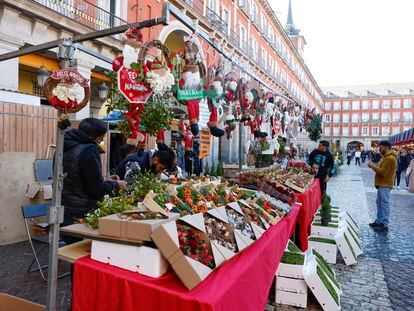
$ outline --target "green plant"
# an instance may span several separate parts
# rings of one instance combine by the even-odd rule
[[[99,218],[119,213],[124,211],[131,210],[135,208],[134,204],[135,201],[133,197],[122,194],[118,197],[106,197],[101,201],[97,203],[98,208],[91,212],[87,213],[83,222],[93,229],[97,229],[99,225]]]
[[[326,274],[323,271],[321,267],[317,266],[317,274],[327,290],[337,305],[339,306],[339,299],[338,294],[331,283],[327,278]]]
[[[285,154],[285,149],[286,143],[283,141],[281,141],[279,145],[279,148],[278,153],[281,155]]]
[[[143,173],[138,171],[134,176],[130,190],[133,197],[137,200],[143,200],[148,192],[152,190],[155,193],[165,192],[166,184],[159,182],[151,172],[147,172]]]
[[[293,253],[301,253],[301,250],[297,247],[295,243],[290,240],[289,239],[288,246],[288,250]]]
[[[140,116],[141,120],[141,124],[145,127],[146,131],[152,136],[156,136],[161,129],[170,129],[169,123],[172,117],[172,111],[169,105],[169,99],[166,97],[153,94],[148,100]]]
[[[269,142],[265,139],[261,139],[259,142],[259,147],[260,151],[265,151],[269,149],[270,147],[270,146]]]
[[[296,253],[284,252],[281,261],[282,263],[294,265],[303,265],[304,263],[304,255],[302,254]]]
[[[331,219],[331,204],[330,206],[331,199],[328,195],[324,194],[322,197],[322,204],[320,214],[321,212],[321,222],[322,226],[328,226],[328,224]]]
[[[317,141],[320,139],[322,131],[322,118],[320,114],[314,113],[311,122],[306,126],[306,130],[308,133],[308,137],[313,141]]]
[[[212,166],[210,171],[210,175],[212,176],[216,176],[216,167],[214,163],[215,162],[212,162]]]
[[[216,173],[215,176],[223,176],[223,169],[222,164],[223,163],[219,162],[216,169]]]
[[[204,172],[204,176],[209,176],[210,174],[210,170],[209,165],[207,160],[203,170]]]

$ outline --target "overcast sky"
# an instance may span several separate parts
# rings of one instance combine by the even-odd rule
[[[331,86],[387,83],[414,82],[414,0],[292,0],[293,19],[296,27],[300,29],[307,42],[305,49],[305,61],[318,83],[322,87]],[[282,24],[285,25],[289,0],[269,0]]]

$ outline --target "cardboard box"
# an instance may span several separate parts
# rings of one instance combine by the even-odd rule
[[[357,263],[357,256],[352,246],[351,241],[352,237],[347,232],[346,228],[341,228],[335,237],[335,240],[339,250],[344,260],[346,265],[352,265]]]
[[[190,290],[192,289],[205,279],[213,270],[213,269],[196,260],[184,255],[180,248],[179,239],[177,231],[177,222],[178,222],[188,225],[194,230],[201,233],[201,238],[206,241],[207,248],[214,258],[215,266],[216,268],[225,262],[226,258],[220,251],[215,244],[211,242],[206,233],[205,230],[203,215],[199,213],[197,214],[184,216],[178,220],[167,223],[161,226],[153,232],[152,237],[153,240],[163,255],[170,263],[173,269],[186,287]]]
[[[25,197],[31,198],[30,199],[33,204],[40,203],[45,201],[52,200],[52,195],[53,191],[52,186],[52,181],[48,182],[38,182],[32,183],[27,185],[27,188],[25,193]]]
[[[326,243],[319,241],[314,241],[310,239],[313,238],[320,238],[318,237],[311,236],[308,240],[309,247],[316,249],[319,253],[328,263],[335,264],[337,260],[337,254],[338,248],[336,244],[337,243],[330,244],[332,243]],[[336,238],[335,240],[332,241],[336,241]]]
[[[162,219],[134,220],[126,218],[120,218],[118,214],[103,217],[99,219],[99,234],[103,236],[116,237],[125,238],[129,240],[146,241],[152,241],[151,235],[154,230],[163,224],[179,218],[179,214],[175,213],[167,213],[163,211],[158,212],[146,211],[130,211],[120,214],[127,215],[132,212],[145,213],[156,213],[163,217]]]
[[[244,215],[249,218],[254,234],[255,232],[256,239],[258,239],[262,236],[266,229],[266,223],[248,203],[244,200],[239,200],[240,206],[242,210]],[[253,214],[259,220],[256,223],[253,219],[252,221],[250,214]]]
[[[247,245],[251,245],[257,238],[255,230],[253,230],[252,225],[245,215],[244,214],[240,207],[240,206],[237,202],[233,202],[228,204],[225,208],[226,215],[229,220],[229,224],[233,227],[232,228],[240,233],[244,239]],[[241,219],[242,223],[235,223],[230,221],[230,213],[234,213]],[[245,229],[241,229],[240,226],[244,226]],[[259,238],[262,235],[260,234]]]
[[[317,264],[316,260],[312,260],[308,262],[305,271],[305,280],[308,286],[322,307],[324,311],[340,310],[340,296],[332,285],[328,278],[321,268]]]
[[[137,272],[144,275],[156,278],[161,276],[167,272],[169,265],[165,258],[163,257],[158,249],[145,246],[139,246],[120,244],[93,240],[91,250],[91,258],[98,261],[105,263],[134,272]]]
[[[298,279],[303,279],[304,277],[304,265],[297,265],[280,262],[278,268],[276,272],[276,276],[281,277],[279,276],[284,277]]]
[[[46,310],[45,306],[36,303],[20,298],[10,295],[4,293],[0,293],[0,311],[41,311]]]
[[[308,287],[306,283],[303,279],[289,278],[280,276],[276,276],[276,290],[303,294],[307,294]]]
[[[338,224],[331,222],[328,224],[331,226],[323,226],[317,221],[313,221],[311,227],[311,236],[320,236],[318,237],[333,239],[335,236],[340,226],[339,222]],[[335,226],[337,227],[332,227]]]
[[[307,292],[305,293],[298,293],[285,291],[277,289],[276,288],[275,303],[277,304],[288,305],[301,308],[307,308]]]

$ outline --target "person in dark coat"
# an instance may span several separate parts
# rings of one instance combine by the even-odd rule
[[[89,212],[97,208],[96,203],[103,199],[104,195],[116,192],[120,189],[126,190],[126,185],[124,181],[117,180],[113,175],[110,180],[104,180],[102,173],[102,167],[100,154],[104,152],[99,145],[107,131],[105,123],[97,119],[91,118],[86,118],[80,122],[78,129],[73,129],[66,132],[64,142],[63,165],[63,173],[67,174],[64,180],[62,194],[62,204],[65,208],[64,213],[64,221],[63,225],[69,225],[82,218]]]
[[[314,169],[316,173],[315,177],[319,179],[320,182],[321,194],[322,195],[326,193],[327,183],[333,174],[334,162],[334,158],[332,154],[329,150],[329,142],[325,140],[321,140],[317,149],[313,150],[310,154],[308,164]]]
[[[411,157],[407,152],[405,149],[402,149],[399,154],[397,161],[396,179],[397,189],[400,189],[400,187],[401,173],[405,172],[407,169],[411,161]],[[406,178],[406,188],[408,188],[408,183]]]
[[[154,175],[158,175],[162,173],[166,170],[171,171],[175,169],[176,157],[174,151],[166,145],[162,143],[157,144],[157,150],[151,150],[143,152],[141,151],[131,154],[121,161],[116,170],[116,174],[118,175],[120,179],[124,179],[128,182],[134,175],[137,171],[146,172],[150,172],[154,174]]]

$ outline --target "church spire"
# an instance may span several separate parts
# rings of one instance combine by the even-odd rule
[[[296,28],[293,22],[293,16],[292,11],[291,0],[289,0],[288,15],[286,24],[285,29],[288,35],[291,36],[298,36],[300,31],[300,30]]]

